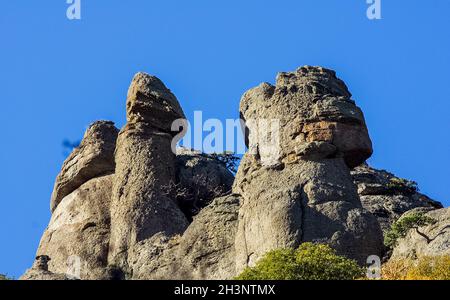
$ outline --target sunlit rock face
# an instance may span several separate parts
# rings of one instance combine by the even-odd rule
[[[108,263],[125,270],[128,274],[133,272],[129,267],[129,253],[137,244],[146,240],[159,233],[169,237],[183,233],[188,225],[188,221],[174,199],[165,192],[163,187],[175,181],[175,156],[171,146],[173,134],[170,127],[174,121],[185,117],[177,99],[158,78],[144,73],[137,73],[133,79],[129,89],[126,103],[127,123],[119,133],[115,153],[116,171],[112,190],[111,211],[111,233]]]
[[[236,241],[237,263],[238,270],[255,263],[264,253],[275,248],[296,247],[302,242],[313,241],[328,243],[342,254],[362,262],[370,255],[382,253],[382,235],[377,220],[362,207],[349,170],[364,161],[372,154],[372,147],[362,112],[356,105],[343,81],[337,78],[335,72],[319,67],[302,67],[294,72],[278,74],[275,86],[265,83],[244,93],[240,106],[241,116],[247,121],[246,138],[249,151],[242,160],[232,191],[241,195],[243,199],[239,213],[239,223]],[[270,126],[261,126],[261,120],[265,120]]]
[[[275,85],[265,83],[244,93],[240,105],[240,113],[245,122],[245,136],[248,152],[244,155],[235,178],[226,166],[212,156],[189,149],[174,150],[174,138],[183,134],[172,130],[175,121],[185,117],[176,97],[157,77],[144,73],[137,73],[131,82],[126,101],[127,124],[119,131],[112,122],[98,121],[89,126],[81,144],[66,160],[57,178],[51,200],[52,217],[39,245],[36,262],[21,279],[231,279],[247,266],[253,266],[266,252],[277,248],[296,247],[303,242],[327,243],[342,254],[364,264],[369,255],[383,255],[381,225],[385,230],[402,214],[417,207],[426,209],[427,214],[437,219],[437,225],[419,229],[434,240],[432,242],[410,232],[394,251],[394,256],[409,257],[414,253],[435,255],[448,245],[448,210],[434,210],[442,205],[411,189],[408,184],[388,173],[370,168],[362,163],[372,154],[372,146],[362,112],[356,105],[343,81],[336,77],[336,72],[319,67],[305,66],[295,71],[279,74]],[[391,180],[405,184],[406,188],[392,190]]]
[[[51,199],[51,211],[53,212],[61,201],[65,197],[89,180],[97,177],[114,173],[115,168],[114,153],[118,131],[113,122],[107,121],[97,121],[90,125],[86,131],[79,147],[75,149],[66,160],[63,165],[61,172],[57,177]]]

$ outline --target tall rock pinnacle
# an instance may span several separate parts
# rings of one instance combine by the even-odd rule
[[[128,252],[137,244],[159,233],[169,237],[184,232],[188,225],[188,221],[173,199],[169,198],[163,187],[175,181],[175,155],[171,150],[171,142],[174,133],[170,131],[173,120],[185,117],[175,96],[164,85],[158,78],[144,73],[138,73],[134,77],[128,92],[127,103],[127,124],[120,131],[115,152],[116,170],[113,187],[111,207],[111,234],[109,254],[109,263],[127,271],[128,261]]]
[[[301,242],[312,241],[328,243],[341,253],[362,262],[371,254],[381,254],[382,234],[376,219],[362,208],[349,168],[360,164],[372,154],[371,143],[361,110],[355,105],[345,84],[330,70],[318,67],[303,67],[292,73],[279,73],[275,86],[265,83],[245,93],[241,100],[240,111],[247,124],[253,124],[247,129],[246,138],[250,151],[245,154],[236,177],[233,191],[244,197],[239,212],[239,223],[236,241],[237,265],[238,271],[249,265],[253,265],[263,254],[272,249],[298,246]],[[266,143],[258,127],[260,120],[276,120],[280,123],[269,135],[272,139],[269,147],[265,147]],[[278,143],[278,148],[274,148],[274,143]]]

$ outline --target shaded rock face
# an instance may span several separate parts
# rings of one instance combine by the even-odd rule
[[[246,134],[249,150],[243,158],[234,183],[233,192],[242,195],[242,205],[239,211],[239,222],[236,240],[237,271],[254,264],[264,253],[275,248],[296,247],[302,242],[311,241],[328,243],[340,253],[364,263],[368,255],[380,255],[382,248],[382,233],[375,217],[363,209],[348,169],[361,163],[371,155],[372,149],[362,112],[354,103],[344,83],[336,77],[333,71],[317,67],[303,67],[292,73],[280,73],[275,87],[265,83],[245,93],[241,101],[241,115],[248,123],[274,119],[279,120],[278,132],[272,131],[269,136],[279,142],[279,148],[265,147],[265,137],[260,134],[260,127],[248,126]]]
[[[214,200],[197,215],[182,236],[176,236],[170,239],[163,235],[156,235],[136,247],[133,257],[133,278],[138,279],[178,279],[183,280],[216,279],[229,279],[235,276],[235,255],[234,246],[240,197],[236,195],[229,195]]]
[[[370,167],[366,164],[362,164],[351,171],[353,179],[358,188],[358,193],[364,208],[376,216],[380,224],[383,231],[389,230],[392,224],[399,219],[401,215],[412,209],[422,207],[427,208],[438,209],[443,207],[441,203],[433,200],[425,195],[418,192],[414,187],[408,186],[411,182],[401,179],[386,171],[382,170],[378,170]]]
[[[176,180],[177,186],[175,187],[177,192],[176,198],[181,208],[190,221],[195,214],[208,205],[213,199],[230,193],[234,180],[234,175],[228,170],[224,164],[218,161],[209,155],[185,148],[177,148],[176,167]]]
[[[51,199],[50,207],[52,212],[54,211],[63,198],[78,188],[84,183],[93,178],[114,173],[115,167],[113,152],[114,153],[118,131],[113,122],[105,121],[98,121],[89,126],[79,147],[74,150],[66,160],[63,165],[61,172],[57,177]]]
[[[431,225],[423,226],[417,229],[410,229],[405,237],[398,240],[398,244],[394,249],[391,259],[395,260],[404,258],[415,259],[425,256],[429,256],[450,255],[450,208],[441,208],[443,209],[432,210],[426,213],[427,216],[437,221],[436,223]],[[422,208],[418,208],[406,213],[406,214],[414,212],[423,211],[425,210]]]
[[[169,237],[183,233],[188,225],[188,221],[174,199],[169,197],[161,187],[175,181],[175,155],[171,149],[172,136],[171,127],[172,122],[184,116],[176,98],[164,85],[159,79],[144,73],[139,73],[134,77],[129,89],[127,99],[127,123],[118,136],[115,155],[116,168],[111,205],[111,236],[108,263],[116,266],[128,273],[132,272],[128,266],[128,255],[134,246],[159,233]]]

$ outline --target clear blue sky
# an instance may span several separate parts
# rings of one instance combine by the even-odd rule
[[[425,194],[450,205],[450,93],[446,89],[450,83],[450,0],[409,1],[405,0],[382,0],[382,20],[369,21],[366,16],[366,0],[297,0],[285,1],[239,0],[216,1],[82,0],[82,21],[69,21],[66,17],[66,0],[38,1],[13,0],[0,2],[0,113],[2,128],[0,155],[0,272],[18,277],[32,263],[39,239],[50,218],[49,201],[54,181],[64,159],[61,143],[66,138],[73,140],[80,139],[87,125],[96,119],[111,119],[119,126],[124,125],[126,92],[133,74],[140,70],[159,76],[179,99],[187,115],[191,118],[193,110],[202,110],[205,118],[237,118],[239,100],[244,91],[264,81],[273,82],[277,71],[290,71],[301,65],[320,65],[334,69],[348,85],[356,101],[365,113],[375,152],[370,161],[375,167],[387,169],[400,176],[416,180]]]

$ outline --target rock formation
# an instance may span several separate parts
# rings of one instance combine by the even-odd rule
[[[107,259],[110,235],[110,207],[112,184],[114,175],[108,175],[92,179],[64,198],[53,213],[48,227],[44,233],[37,252],[38,255],[47,255],[51,257],[51,261],[49,263],[51,271],[57,273],[67,273],[67,271],[75,261],[70,260],[79,260],[79,264],[80,277],[84,279],[96,279],[106,277],[105,270],[107,266]]]
[[[189,219],[203,208],[207,206],[213,199],[230,193],[234,180],[233,174],[220,162],[210,155],[205,154],[200,152],[185,148],[177,148],[176,173],[176,182],[179,184],[173,188],[177,194],[176,196],[178,203]]]
[[[177,99],[158,78],[144,73],[136,74],[129,88],[126,103],[127,124],[119,131],[112,122],[98,121],[89,127],[80,146],[69,156],[57,178],[51,200],[52,217],[37,249],[37,260],[21,279],[231,279],[245,267],[253,265],[266,251],[282,247],[295,247],[303,242],[310,241],[330,244],[341,254],[355,259],[363,265],[368,255],[381,255],[383,250],[381,226],[384,230],[403,213],[418,206],[433,210],[441,205],[414,190],[392,188],[393,175],[361,164],[372,154],[372,147],[362,112],[355,104],[345,84],[333,71],[318,67],[303,67],[293,72],[279,74],[275,85],[264,83],[243,95],[239,111],[245,122],[245,138],[249,149],[243,158],[235,178],[220,161],[209,155],[186,149],[173,152],[174,138],[180,136],[180,131],[173,131],[173,122],[185,116]],[[440,227],[425,228],[427,234],[439,236],[427,247],[413,235],[406,237],[394,254],[400,256],[413,251],[426,253],[449,248],[447,227],[448,213],[438,210],[429,212],[441,221]]]
[[[99,121],[92,124],[86,132],[80,146],[74,150],[66,160],[63,165],[61,172],[57,177],[52,195],[50,207],[52,212],[54,211],[63,198],[78,188],[84,183],[93,178],[114,173],[115,168],[114,157],[114,152],[118,131],[113,122],[105,121]]]
[[[405,213],[413,209],[422,207],[427,208],[438,209],[443,207],[441,203],[433,200],[423,194],[419,193],[414,183],[405,179],[399,178],[388,172],[383,170],[378,170],[370,167],[366,164],[362,164],[351,171],[353,179],[358,188],[358,193],[360,196],[363,207],[375,215],[383,231],[389,230],[390,226]]]
[[[355,105],[344,83],[336,77],[334,72],[323,68],[303,67],[292,73],[279,73],[275,86],[264,83],[244,94],[240,104],[241,115],[246,122],[253,121],[252,127],[248,128],[246,139],[250,151],[243,158],[232,190],[244,197],[239,212],[239,225],[236,241],[237,263],[238,272],[248,265],[253,266],[263,254],[272,249],[298,246],[302,242],[313,241],[327,243],[334,247],[338,252],[363,263],[369,255],[380,255],[382,250],[382,233],[375,217],[363,209],[348,169],[365,161],[373,152],[361,110]],[[258,128],[260,120],[278,120],[279,124],[270,136],[279,136],[279,149],[267,148],[265,137],[259,132],[269,130]]]
[[[229,195],[215,200],[198,214],[182,236],[177,236],[171,239],[161,235],[157,235],[145,243],[141,243],[139,249],[137,247],[134,255],[133,272],[133,279],[164,279],[168,280],[175,279],[230,279],[236,275],[235,260],[235,237],[240,199],[238,195]]]
[[[65,274],[57,274],[49,271],[48,262],[51,260],[49,256],[44,255],[40,256],[37,256],[33,265],[31,269],[27,270],[25,274],[19,280],[67,280],[74,279],[69,276]]]
[[[175,200],[164,193],[162,187],[175,181],[175,155],[172,151],[171,143],[175,133],[171,131],[171,124],[178,119],[185,117],[176,97],[164,85],[158,78],[139,72],[134,78],[129,89],[127,99],[127,124],[120,132],[118,137],[115,156],[116,168],[111,204],[111,234],[109,252],[109,263],[130,273],[128,257],[129,251],[133,251],[133,247],[158,233],[168,237],[183,233],[188,226],[188,222]]]
[[[405,213],[405,215],[415,212],[426,212],[425,215],[436,221],[436,223],[425,226],[410,229],[405,237],[399,239],[398,244],[394,249],[391,259],[395,260],[403,258],[415,259],[426,256],[450,255],[450,208],[435,209],[429,208],[417,208]]]

